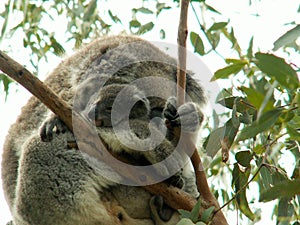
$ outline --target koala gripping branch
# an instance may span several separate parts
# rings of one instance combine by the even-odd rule
[[[88,122],[80,115],[74,112],[70,106],[59,97],[55,93],[36,77],[25,68],[0,50],[0,70],[19,83],[35,96],[63,121],[64,121],[70,130],[73,131],[72,118],[77,120],[81,127],[83,138],[89,140],[90,143],[95,143],[100,141],[98,140],[90,140],[95,135],[92,135],[94,131]],[[191,210],[196,203],[196,200],[184,192],[177,188],[169,186],[163,183],[159,183],[143,187],[148,191],[156,195],[161,195],[172,208],[179,209]],[[121,168],[116,165],[116,168],[113,168],[121,174],[129,179],[133,179],[134,177],[139,176],[151,180],[151,177],[147,174],[140,174],[132,173]],[[83,148],[85,153],[98,159],[103,161],[103,159],[97,148],[93,145],[89,145]],[[124,160],[111,153],[120,160]],[[105,159],[106,163],[107,159]]]

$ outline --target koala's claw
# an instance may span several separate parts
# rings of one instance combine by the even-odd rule
[[[56,134],[65,133],[68,129],[64,122],[56,116],[54,116],[47,120],[43,123],[40,129],[40,136],[42,141],[45,142],[50,142],[53,138],[53,134],[56,133]]]

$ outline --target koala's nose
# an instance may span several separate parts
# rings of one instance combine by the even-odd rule
[[[95,122],[95,125],[98,127],[100,127],[104,125],[103,119],[101,118],[99,118],[99,116],[96,110],[96,105],[93,105],[90,109],[88,113],[87,114],[88,118],[93,122]]]
[[[104,126],[104,121],[101,119],[96,119],[95,122],[96,127],[100,127]]]

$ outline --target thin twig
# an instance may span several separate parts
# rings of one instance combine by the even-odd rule
[[[178,42],[178,56],[177,77],[177,107],[178,107],[183,104],[184,104],[185,100],[186,78],[186,54],[187,56],[186,49],[186,41],[188,33],[187,24],[188,8],[189,4],[189,0],[182,0],[181,3],[180,17],[178,31],[177,44]]]
[[[186,41],[188,33],[187,22],[188,12],[189,0],[182,0],[181,3],[180,18],[178,30],[178,36],[177,40],[178,44],[178,53],[177,76],[177,107],[185,103],[186,78]],[[219,209],[219,204],[211,192],[209,187],[204,169],[198,152],[194,144],[191,140],[189,135],[184,133],[183,136],[188,151],[194,150],[191,160],[195,171],[196,181],[198,190],[201,196],[210,206],[212,205]],[[216,214],[215,221],[213,219],[213,223],[222,225],[228,224],[222,212],[218,211]]]

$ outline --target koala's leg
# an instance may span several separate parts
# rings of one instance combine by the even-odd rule
[[[15,205],[12,213],[16,225],[23,225],[27,224],[34,225],[83,225],[81,224],[93,225],[122,224],[117,215],[112,214],[103,203],[103,187],[107,187],[109,183],[97,175],[84,158],[80,152],[73,149],[69,150],[66,147],[66,141],[70,132],[63,135],[56,135],[51,142],[42,142],[39,136],[34,136],[24,144],[20,163],[17,183]]]

